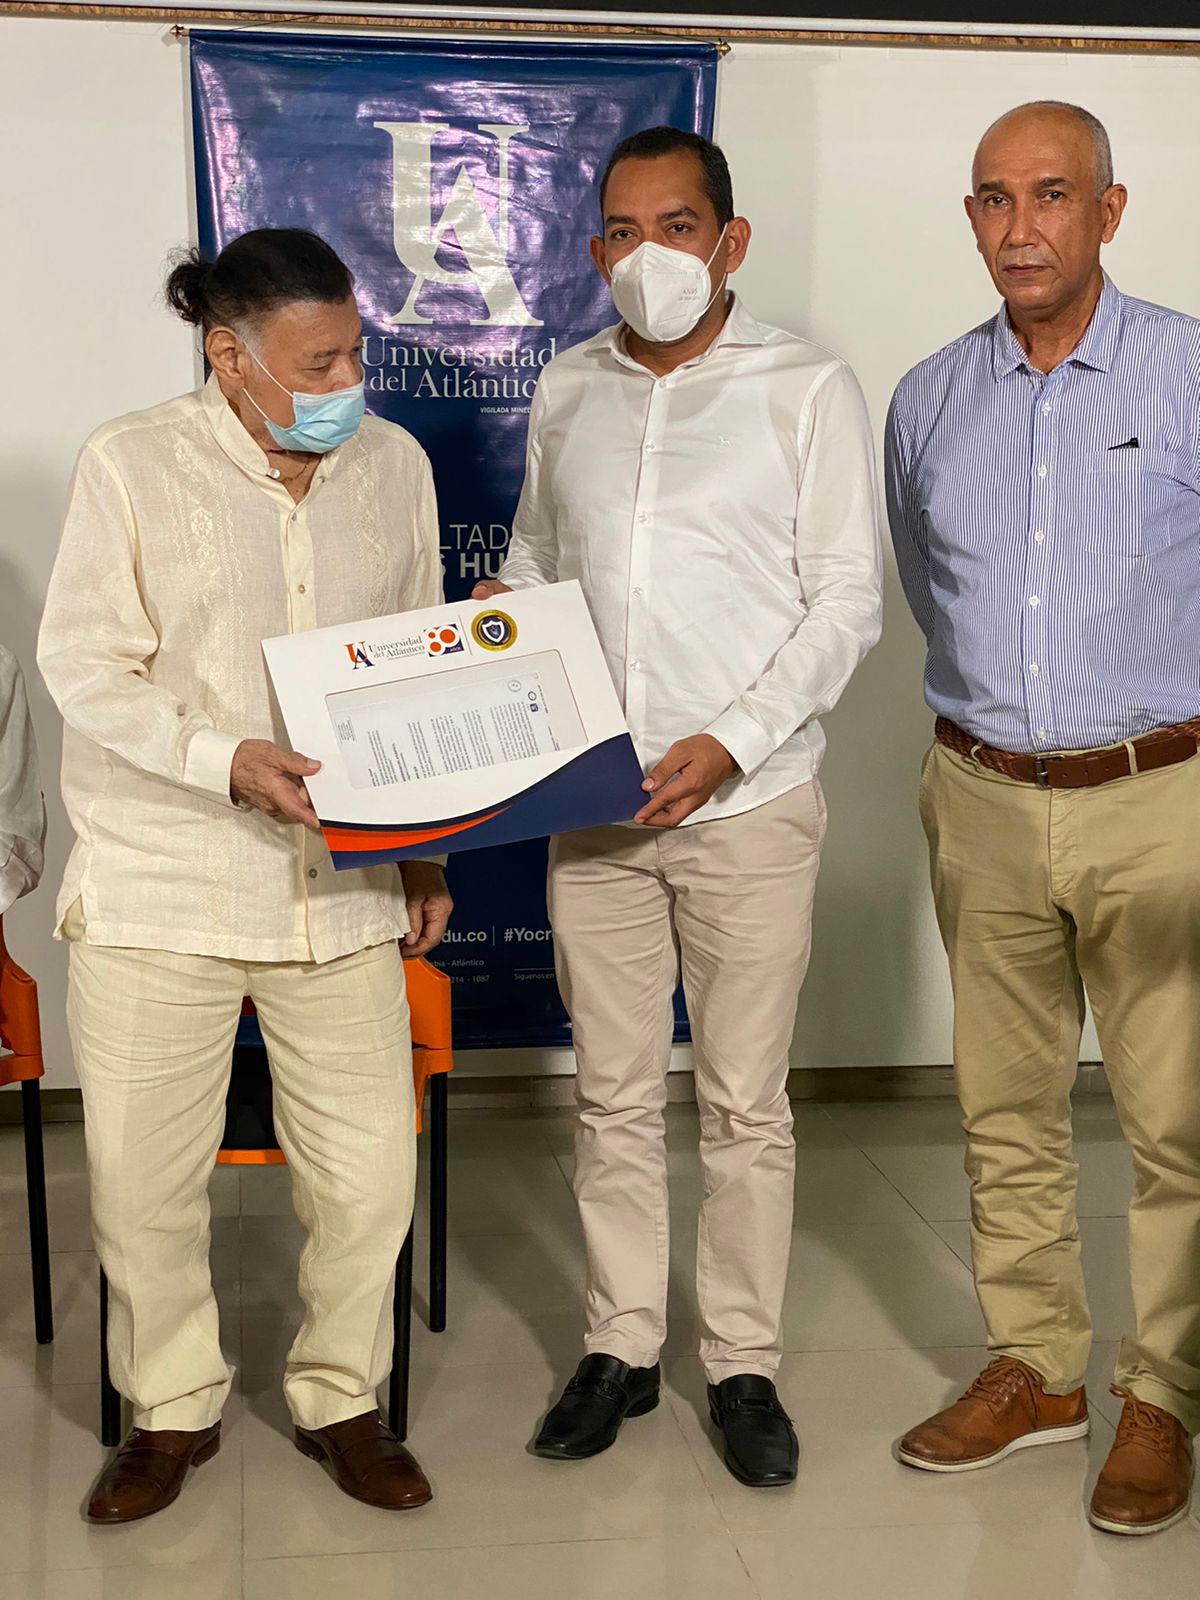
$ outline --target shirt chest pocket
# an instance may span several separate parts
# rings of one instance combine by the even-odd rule
[[[1078,541],[1081,546],[1109,556],[1135,558],[1170,545],[1185,532],[1189,506],[1200,508],[1194,492],[1184,478],[1185,467],[1179,455],[1167,449],[1120,448],[1099,452],[1087,459],[1083,495],[1075,513],[1078,517]],[[1194,530],[1197,515],[1194,509],[1190,518]]]

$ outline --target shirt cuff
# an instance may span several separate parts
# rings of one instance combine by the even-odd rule
[[[723,745],[737,764],[745,780],[752,779],[777,748],[770,735],[751,717],[735,705],[722,713],[703,731]]]
[[[234,754],[242,741],[238,738],[211,728],[200,727],[193,735],[187,749],[182,780],[185,786],[232,808],[236,805],[230,793],[231,766]]]

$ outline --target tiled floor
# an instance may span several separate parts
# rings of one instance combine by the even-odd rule
[[[693,1108],[672,1106],[670,1128],[675,1235],[672,1329],[666,1360],[669,1404],[627,1426],[615,1450],[584,1464],[551,1465],[526,1453],[536,1423],[578,1354],[582,1265],[569,1189],[570,1119],[564,1112],[452,1113],[450,1329],[438,1337],[417,1325],[411,1442],[436,1484],[432,1507],[394,1516],[352,1503],[290,1445],[277,1374],[297,1314],[293,1285],[297,1236],[282,1170],[214,1174],[214,1264],[229,1356],[240,1367],[221,1452],[167,1514],[124,1529],[90,1529],[79,1506],[104,1457],[96,1438],[96,1271],[89,1244],[80,1128],[48,1128],[58,1340],[39,1351],[31,1334],[19,1133],[0,1130],[0,1600],[298,1600],[344,1594],[356,1600],[501,1600],[561,1594],[591,1600],[1192,1600],[1200,1591],[1200,1522],[1194,1519],[1152,1540],[1119,1540],[1092,1532],[1082,1514],[1091,1480],[1111,1440],[1118,1404],[1106,1393],[1115,1341],[1130,1323],[1122,1216],[1130,1189],[1128,1162],[1109,1103],[1098,1096],[1079,1101],[1082,1231],[1098,1339],[1091,1376],[1093,1440],[1020,1455],[989,1472],[941,1479],[904,1470],[889,1453],[903,1428],[954,1395],[982,1362],[982,1331],[966,1265],[966,1200],[956,1108],[946,1101],[796,1107],[800,1167],[782,1389],[800,1430],[804,1460],[794,1489],[754,1493],[724,1473],[703,1413],[690,1266],[699,1185]]]

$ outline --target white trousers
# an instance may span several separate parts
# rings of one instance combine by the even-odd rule
[[[136,1427],[201,1430],[217,1420],[234,1375],[222,1355],[209,1267],[210,1218],[207,1188],[223,1130],[232,1049],[243,995],[255,1004],[273,1073],[276,1132],[291,1169],[294,1204],[308,1235],[300,1257],[299,1287],[306,1315],[287,1359],[284,1389],[293,1418],[305,1428],[321,1427],[369,1411],[390,1363],[392,1273],[411,1220],[415,1172],[414,1109],[408,1010],[401,956],[393,942],[325,963],[260,963],[74,943],[71,948],[68,1018],[84,1102],[93,1223],[98,1253],[110,1285],[109,1355],[114,1384],[132,1403]]]
[[[815,780],[751,812],[675,830],[603,828],[558,837],[551,846],[549,899],[560,987],[572,1021],[578,1068],[575,1186],[588,1260],[586,1348],[644,1368],[657,1360],[666,1332],[669,1244],[664,1111],[672,1032],[672,998],[681,966],[691,1023],[704,1188],[698,1231],[697,1282],[702,1360],[710,1383],[740,1373],[775,1374],[782,1349],[782,1312],[790,1251],[795,1157],[786,1079],[797,1001],[809,958],[812,903],[825,824],[824,798]]]

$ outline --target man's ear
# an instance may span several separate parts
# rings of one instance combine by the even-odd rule
[[[726,257],[726,271],[731,274],[740,268],[744,261],[749,247],[752,232],[750,223],[744,217],[736,217],[730,221],[725,231]]]
[[[233,331],[225,326],[211,329],[204,342],[205,354],[210,366],[223,380],[240,385],[243,380],[237,363],[241,342]]]
[[[592,262],[598,272],[607,284],[611,281],[611,276],[605,259],[604,244],[603,240],[597,236],[592,236],[589,247]]]

